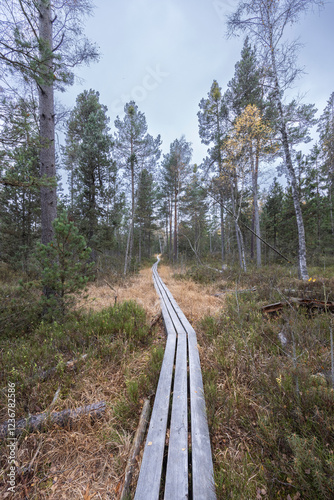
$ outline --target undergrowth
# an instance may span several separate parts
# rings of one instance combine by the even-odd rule
[[[84,354],[88,354],[88,359],[95,358],[118,365],[124,356],[141,346],[149,344],[150,335],[146,319],[145,311],[132,300],[103,310],[96,313],[80,313],[74,314],[63,324],[42,322],[28,335],[9,336],[1,340],[0,363],[0,386],[5,387],[9,381],[17,383],[17,414],[24,414],[27,409],[32,413],[46,407],[57,384],[63,384],[63,391],[71,385],[73,377],[68,377],[64,368],[67,361],[78,358]],[[56,368],[56,373],[51,380],[44,383],[38,401],[31,397],[37,382],[51,369]]]
[[[15,382],[16,419],[47,411],[58,388],[60,388],[60,395],[57,401],[57,410],[76,407],[103,400],[107,403],[106,418],[99,424],[80,423],[80,428],[55,430],[41,438],[32,434],[19,438],[17,448],[19,471],[31,462],[39,442],[41,446],[34,467],[28,475],[17,474],[17,499],[28,491],[32,498],[53,498],[55,485],[52,472],[62,460],[67,461],[71,452],[75,458],[75,467],[80,470],[80,454],[86,454],[84,445],[77,449],[76,441],[91,443],[88,448],[95,445],[94,456],[98,445],[99,453],[105,464],[103,470],[119,477],[123,474],[128,452],[128,445],[136,428],[144,398],[153,396],[158,380],[163,354],[163,338],[157,337],[148,324],[144,309],[132,300],[97,312],[75,312],[63,324],[40,322],[34,328],[31,324],[29,333],[14,332],[0,338],[0,379],[1,397],[0,424],[8,419],[6,396],[6,386]],[[0,475],[0,497],[6,489],[5,473],[7,461],[6,440],[0,443],[0,465],[3,469]],[[100,480],[106,489],[109,481],[101,476]],[[73,366],[66,363],[76,360]],[[77,485],[80,490],[80,480]]]
[[[263,316],[259,306],[280,296],[276,289],[285,283],[279,275],[266,281],[258,273],[254,280],[257,288],[257,292],[235,293],[226,295],[226,308],[219,318],[209,317],[203,318],[200,326],[204,363],[204,377],[208,416],[213,442],[216,481],[218,498],[259,499],[330,499],[334,497],[334,393],[332,382],[330,344],[330,325],[333,320],[331,313],[316,314],[311,316],[304,311],[287,308],[282,316],[272,318]],[[313,282],[305,285],[305,289],[314,286],[314,293],[323,293],[324,283],[317,285]],[[325,285],[328,291],[332,284],[328,281]]]

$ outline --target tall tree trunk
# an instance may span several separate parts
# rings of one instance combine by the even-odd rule
[[[128,267],[129,254],[130,244],[132,229],[132,223],[130,222],[129,230],[128,234],[126,250],[125,256],[124,271],[124,275],[128,274],[127,273]]]
[[[173,215],[172,210],[172,201],[170,198],[169,203],[169,207],[170,211],[169,216],[169,233],[170,237],[169,242],[169,261],[172,262],[172,242],[173,238],[172,227],[172,219]]]
[[[131,143],[131,174],[132,197],[132,205],[131,226],[131,236],[130,240],[129,259],[129,265],[131,265],[132,258],[133,254],[134,234],[134,230],[135,208],[135,171],[134,173],[135,164],[134,166],[135,160],[133,154],[133,147]]]
[[[178,255],[177,254],[178,247],[177,236],[178,229],[177,226],[178,222],[177,217],[177,198],[178,192],[176,184],[174,194],[175,195],[174,202],[174,245],[173,258],[173,262],[177,262]]]
[[[220,193],[220,215],[221,235],[221,253],[222,265],[224,265],[225,258],[224,243],[225,239],[224,228],[224,208],[223,204],[224,202],[222,193]]]
[[[332,192],[333,190],[333,181],[331,181],[329,187],[329,193],[330,211],[331,231],[332,235],[334,235],[334,225],[333,208]]]
[[[168,222],[168,213],[166,210],[166,244],[167,252],[169,255],[169,239]],[[162,251],[161,252],[162,254]]]
[[[241,245],[239,233],[239,229],[238,224],[236,218],[235,221],[235,230],[236,234],[237,244],[239,259],[239,264],[241,268],[243,267],[242,264],[242,258]]]
[[[225,257],[225,253],[224,248],[225,244],[224,223],[224,199],[222,186],[221,186],[219,195],[220,197],[220,214],[221,222],[220,220],[221,226],[221,250],[222,266],[224,265]],[[220,126],[219,107],[217,102],[216,117],[217,130],[218,144],[218,166],[220,178],[222,183],[223,174],[222,159],[221,149],[222,147],[220,136],[221,136]]]
[[[141,226],[140,224],[139,231],[139,240],[138,247],[139,245],[138,252],[138,257],[139,265],[141,265],[141,254],[142,238],[142,231]]]
[[[237,181],[238,180],[234,179],[234,183],[230,178],[231,196],[232,210],[235,226],[236,235],[238,248],[239,259],[240,267],[246,272],[247,270],[245,254],[244,242],[242,234],[238,222],[239,216],[239,212],[237,215],[236,204],[236,194],[238,189],[237,185]]]
[[[96,203],[95,183],[95,179],[93,174],[91,174],[89,193],[88,222],[89,225],[88,230],[88,244],[92,249],[91,260],[96,263],[97,259],[97,255],[95,247],[94,249],[93,239],[95,231],[96,221],[95,215]]]
[[[254,243],[255,237],[253,233],[251,233],[250,255],[251,260],[255,259],[254,258]],[[255,216],[254,203],[254,199],[253,201],[252,219],[252,226],[251,224],[252,231],[256,232],[255,231]]]
[[[297,183],[296,174],[293,166],[289,143],[287,129],[281,96],[281,91],[279,83],[277,67],[272,36],[270,38],[271,54],[271,58],[274,81],[275,96],[280,120],[280,130],[282,141],[286,167],[289,175],[296,218],[298,234],[299,250],[298,265],[300,278],[305,281],[308,280],[308,275],[306,257],[306,249],[305,232],[301,208],[300,204],[298,187]]]
[[[39,115],[41,144],[40,157],[40,175],[48,180],[56,178],[55,155],[55,135],[54,112],[54,90],[52,81],[53,75],[52,53],[53,41],[52,32],[51,9],[50,2],[38,1],[39,17],[39,36],[41,41],[40,46],[40,57],[43,62],[42,69],[44,76],[44,82],[39,85]],[[53,221],[56,217],[57,213],[57,203],[56,186],[52,187],[41,187],[41,240],[44,245],[53,240]]]
[[[133,153],[133,143],[131,140],[131,154],[130,158],[131,180],[131,218],[129,231],[128,236],[124,268],[124,275],[127,275],[128,269],[131,264],[133,252],[134,227],[135,202],[135,178],[134,167],[135,159]]]
[[[253,186],[254,214],[254,224],[255,232],[259,237],[261,236],[260,231],[260,218],[259,214],[258,195],[258,182],[259,160],[259,151],[260,145],[258,141],[256,150],[254,170],[252,177]],[[261,267],[262,262],[261,255],[261,240],[258,238],[256,238],[256,247],[257,267]]]

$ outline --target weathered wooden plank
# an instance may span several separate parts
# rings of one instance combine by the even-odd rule
[[[193,495],[193,500],[216,500],[214,482],[212,456],[209,432],[206,415],[206,410],[200,361],[197,343],[197,337],[195,331],[166,286],[164,284],[164,290],[171,306],[174,310],[188,335],[190,391],[191,422],[192,462],[192,473]]]
[[[163,293],[161,289],[161,282],[160,278],[157,274],[157,271],[153,269],[153,279],[155,288],[160,298],[162,314],[165,326],[167,336],[170,332],[175,332],[174,326],[172,321],[164,299]]]
[[[155,500],[159,498],[163,458],[164,453],[168,414],[170,399],[171,386],[176,344],[176,333],[168,311],[163,300],[161,302],[162,312],[167,332],[167,339],[164,357],[158,384],[147,437],[138,481],[135,496],[135,500]],[[155,281],[155,285],[158,293],[160,296],[159,284]]]
[[[146,399],[143,406],[138,426],[133,442],[130,452],[127,464],[125,471],[125,477],[121,494],[120,500],[125,500],[129,498],[130,491],[130,487],[135,466],[137,457],[139,453],[141,445],[145,435],[146,429],[149,419],[150,407],[150,403],[149,399]]]
[[[212,456],[209,431],[207,421],[202,376],[196,336],[195,332],[191,326],[188,330],[189,368],[190,385],[189,383],[191,412],[191,431],[192,453],[192,474],[193,496],[193,500],[215,500],[216,498],[214,483]]]
[[[175,312],[175,308],[173,303],[171,303],[171,297],[177,308],[178,306],[171,295],[168,289],[157,273],[157,271],[154,272],[154,277],[158,292],[168,314],[172,322],[177,333],[187,333],[182,323],[179,318],[178,314]]]
[[[165,489],[165,500],[181,500],[188,499],[188,416],[187,409],[188,405],[187,396],[187,338],[185,333],[178,333],[178,339],[174,383],[169,445]]]
[[[170,394],[175,351],[176,337],[176,333],[169,332],[167,339],[164,358],[161,370],[153,408],[147,437],[145,445],[143,458],[135,495],[135,500],[155,500],[159,498],[159,494],[161,478],[168,414],[170,399]]]
[[[166,431],[171,380],[175,353],[176,333],[178,337],[172,410],[167,468],[165,490],[165,500],[171,500],[188,498],[187,408],[187,339],[188,337],[191,418],[193,500],[216,500],[213,476],[213,470],[210,440],[206,416],[202,377],[196,335],[194,330],[162,280],[158,274],[157,263],[152,267],[154,284],[161,301],[161,307],[167,334],[167,343],[148,435],[135,497],[135,500],[158,499],[161,480],[162,465]],[[168,392],[168,398],[163,398],[164,392]]]

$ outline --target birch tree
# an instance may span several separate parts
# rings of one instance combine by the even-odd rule
[[[284,94],[295,80],[299,72],[295,64],[297,43],[287,43],[284,38],[286,28],[299,20],[300,16],[306,12],[314,5],[323,5],[321,0],[248,0],[239,2],[237,9],[228,19],[228,31],[230,35],[240,32],[248,34],[255,42],[260,51],[269,74],[269,81],[272,88],[272,94],[277,110],[279,123],[278,127],[281,137],[284,160],[292,190],[298,233],[299,249],[298,264],[300,277],[304,280],[308,279],[306,252],[305,232],[294,167],[289,138],[289,130],[287,126],[284,104]]]

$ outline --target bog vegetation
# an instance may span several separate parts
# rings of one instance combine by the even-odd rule
[[[138,292],[134,289],[131,302],[116,297],[120,290],[131,290],[134,277],[153,262],[158,252],[172,271],[177,300],[183,301],[194,282],[198,285],[189,314],[206,297],[217,295],[222,307],[193,317],[200,338],[206,397],[214,457],[218,498],[252,498],[331,499],[334,491],[333,420],[334,411],[333,299],[334,271],[334,93],[328,96],[326,108],[317,112],[314,105],[293,96],[299,72],[295,43],[286,41],[285,30],[313,6],[323,3],[317,0],[261,0],[240,2],[228,19],[228,34],[243,33],[245,43],[228,85],[222,90],[218,74],[201,100],[197,117],[200,141],[207,146],[207,155],[200,165],[192,163],[192,147],[184,135],[175,139],[163,155],[161,137],[150,135],[145,115],[134,100],[125,105],[123,116],[110,116],[96,89],[83,90],[69,111],[54,103],[54,93],[73,83],[73,67],[99,59],[97,49],[83,34],[83,16],[92,10],[91,1],[61,2],[16,0],[5,3],[0,19],[0,235],[0,385],[2,402],[8,382],[16,382],[16,418],[49,410],[55,393],[61,387],[58,409],[106,399],[109,408],[102,423],[84,423],[73,431],[54,430],[43,439],[36,435],[20,437],[16,464],[20,487],[16,493],[38,498],[65,498],[70,488],[89,497],[91,487],[81,463],[98,447],[99,453],[88,472],[98,475],[95,492],[118,494],[126,457],[144,397],[154,395],[163,353],[162,325],[152,329],[149,324],[151,310],[138,305]],[[111,297],[108,307],[97,311],[84,304],[86,295],[92,301],[103,285]],[[276,315],[264,315],[260,307],[280,302],[285,304]],[[311,300],[322,307],[296,308],[290,297]],[[65,131],[65,141],[56,154],[54,133],[57,128]],[[4,454],[0,490],[5,492],[6,458]],[[69,175],[66,190],[61,189],[60,171]],[[1,404],[1,423],[7,419],[6,404]],[[147,295],[154,304],[154,290],[147,285]]]

